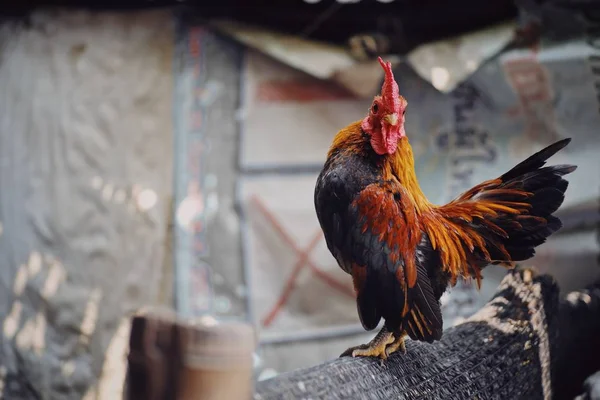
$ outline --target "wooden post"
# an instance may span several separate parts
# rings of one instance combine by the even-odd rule
[[[201,322],[195,324],[178,321],[173,318],[147,315],[134,317],[132,323],[126,387],[126,395],[128,400],[194,400],[198,399],[211,400],[249,399],[252,394],[252,356],[255,346],[255,335],[251,326],[241,323],[222,323],[212,324]]]

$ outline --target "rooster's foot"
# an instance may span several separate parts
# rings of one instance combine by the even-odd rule
[[[375,357],[381,360],[385,360],[393,353],[399,350],[403,353],[407,351],[404,343],[405,333],[397,334],[390,332],[384,327],[383,327],[373,340],[372,339],[369,343],[349,348],[339,356],[342,357],[348,356],[357,357]]]

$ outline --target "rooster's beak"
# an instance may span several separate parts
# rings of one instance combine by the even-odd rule
[[[385,115],[384,120],[390,124],[392,126],[396,126],[398,123],[399,118],[397,113],[391,113],[393,114],[389,114]]]

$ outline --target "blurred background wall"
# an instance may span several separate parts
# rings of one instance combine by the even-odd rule
[[[121,365],[128,334],[119,329],[122,319],[142,306],[158,304],[172,305],[172,265],[165,252],[173,184],[173,126],[172,119],[174,24],[169,12],[154,11],[135,14],[98,14],[85,11],[42,11],[33,13],[27,22],[7,22],[1,27],[0,96],[0,222],[3,230],[0,239],[0,314],[3,325],[1,358],[4,398],[18,399],[48,398],[95,398],[98,378],[124,366],[111,364],[110,345],[122,348],[117,360]],[[109,388],[104,388],[102,398],[116,398]]]
[[[272,6],[252,20],[241,5],[227,15],[224,3],[207,8],[189,1],[190,8],[139,9],[150,5],[131,1],[128,10],[83,10],[70,8],[17,11],[0,28],[0,262],[2,341],[0,375],[5,398],[115,399],[122,387],[127,352],[128,316],[148,306],[175,309],[184,319],[210,315],[219,320],[248,320],[256,326],[261,344],[256,356],[256,374],[260,379],[336,357],[347,347],[372,338],[359,325],[350,279],[340,270],[326,248],[314,211],[312,190],[333,135],[344,126],[363,117],[381,81],[381,71],[365,43],[377,42],[395,62],[395,75],[408,102],[407,131],[416,154],[419,180],[433,202],[446,202],[471,185],[500,174],[531,153],[563,137],[573,137],[573,143],[552,162],[578,164],[564,205],[565,230],[540,248],[538,256],[529,263],[552,273],[567,292],[600,277],[599,256],[600,137],[598,17],[581,6],[556,17],[557,4],[499,1],[489,8],[473,6],[463,13],[441,7],[429,12],[434,3],[388,9],[384,5],[356,8],[294,2],[286,10]],[[446,327],[471,314],[490,297],[504,271],[500,268],[487,269],[481,293],[462,281],[443,300]],[[215,21],[224,17],[255,25],[255,29]]]

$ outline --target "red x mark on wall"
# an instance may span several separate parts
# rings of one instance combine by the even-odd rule
[[[301,271],[306,267],[310,268],[314,275],[325,282],[331,287],[350,297],[354,298],[355,294],[352,290],[323,271],[310,259],[310,255],[322,239],[323,235],[320,229],[316,232],[308,246],[303,251],[298,245],[273,214],[260,199],[257,195],[253,195],[251,200],[259,211],[263,214],[284,241],[288,244],[298,257],[290,275],[287,280],[278,299],[262,321],[262,325],[266,327],[270,326],[289,299],[294,288],[296,282]]]

